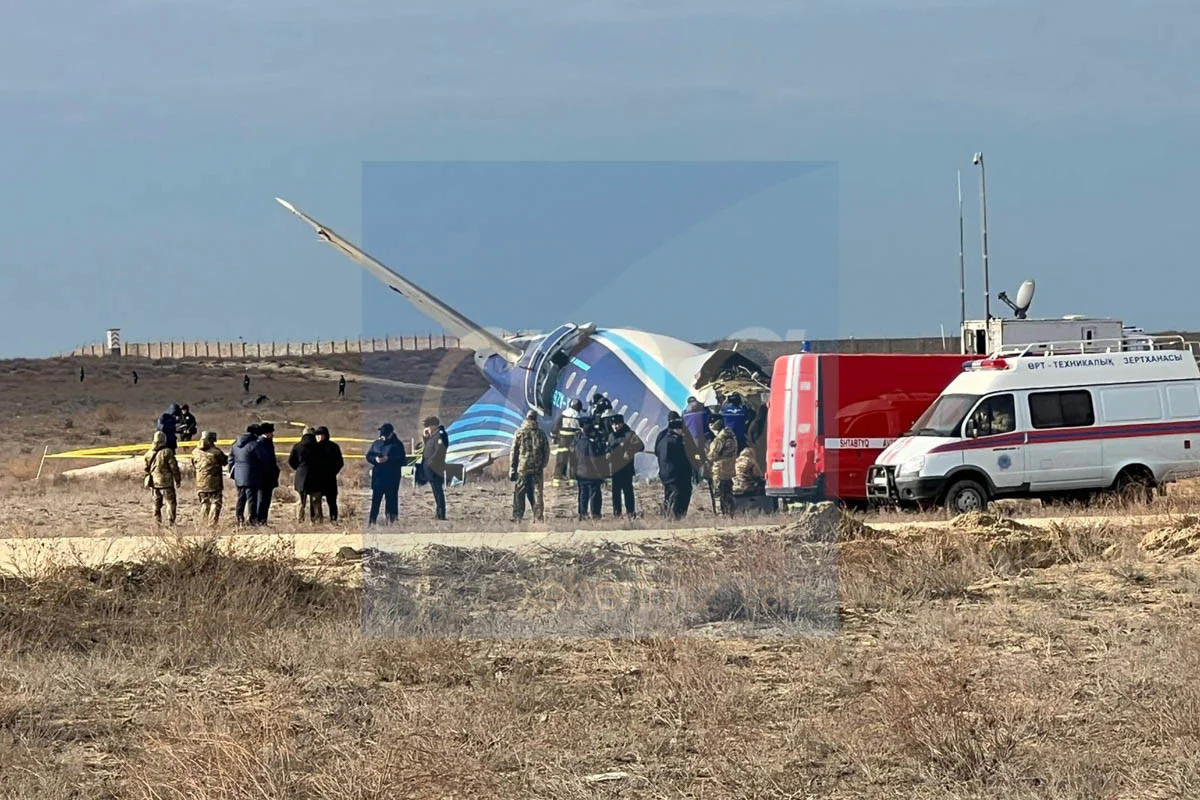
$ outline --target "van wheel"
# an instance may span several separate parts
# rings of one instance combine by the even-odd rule
[[[952,516],[973,512],[982,512],[986,510],[988,503],[987,490],[975,480],[964,479],[954,482],[947,492],[944,502],[945,509]]]
[[[1114,482],[1113,490],[1120,503],[1131,505],[1143,505],[1152,503],[1155,490],[1153,476],[1146,468],[1129,467],[1122,471]]]

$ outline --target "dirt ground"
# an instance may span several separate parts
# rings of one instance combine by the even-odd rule
[[[619,546],[602,542],[520,552],[432,545],[414,553],[347,552],[310,562],[181,544],[154,561],[89,568],[66,564],[0,578],[0,797],[27,798],[617,798],[977,798],[1186,798],[1200,782],[1200,519],[1193,487],[1183,487],[1151,507],[1168,515],[1152,522],[1137,508],[1058,509],[1062,522],[1034,529],[1021,520],[1039,510],[1015,503],[934,528],[914,516],[900,529],[875,527],[894,517],[823,514],[739,519],[753,528],[684,542],[659,538]],[[335,386],[265,369],[252,388],[272,398],[266,410],[241,406],[240,367],[161,366],[134,391],[119,374],[89,369],[87,395],[67,362],[14,368],[0,364],[0,414],[12,421],[0,457],[0,531],[5,536],[153,535],[145,494],[131,481],[30,480],[24,447],[63,449],[145,435],[165,403],[190,397],[196,414],[238,428],[258,414],[279,414],[288,400],[350,431],[365,416],[358,399],[337,402]],[[509,483],[473,479],[451,491],[449,530],[509,530]],[[435,530],[429,496],[406,487],[403,505],[410,530]],[[547,528],[576,528],[570,491],[549,492]],[[420,418],[420,399],[381,386],[405,426]],[[294,532],[295,497],[283,489],[273,530]],[[344,528],[361,529],[364,498],[350,485]],[[717,526],[702,492],[689,525]],[[181,529],[194,530],[194,502],[184,491]],[[663,526],[650,517],[598,527]],[[463,406],[483,390],[462,377]],[[655,487],[645,486],[638,501],[654,509]]]

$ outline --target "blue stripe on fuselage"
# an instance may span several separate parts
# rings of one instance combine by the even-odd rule
[[[660,362],[637,345],[625,338],[609,331],[598,331],[593,335],[594,339],[611,344],[634,363],[645,375],[648,380],[680,410],[686,406],[689,392],[673,373]]]

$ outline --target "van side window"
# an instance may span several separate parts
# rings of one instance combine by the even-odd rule
[[[1029,404],[1032,427],[1036,429],[1089,426],[1094,424],[1095,416],[1090,393],[1085,390],[1034,393],[1029,395]]]
[[[1010,433],[1015,430],[1015,403],[1013,394],[1002,394],[985,399],[976,409],[971,418],[975,431],[975,435],[980,437]]]

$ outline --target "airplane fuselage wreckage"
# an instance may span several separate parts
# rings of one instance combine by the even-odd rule
[[[655,475],[658,468],[652,452],[655,437],[666,426],[668,411],[682,412],[690,395],[707,405],[715,404],[718,389],[724,394],[738,390],[752,407],[757,406],[760,394],[769,391],[769,380],[762,367],[730,349],[707,350],[672,337],[635,330],[599,328],[592,324],[564,323],[548,333],[526,337],[503,338],[477,324],[286,201],[277,197],[276,201],[310,225],[320,239],[346,255],[475,352],[475,361],[491,388],[446,429],[450,438],[447,460],[469,472],[484,467],[498,457],[508,456],[515,433],[528,410],[537,410],[547,431],[558,413],[576,398],[587,408],[595,393],[603,394],[647,445],[647,452],[638,457],[638,472]]]

